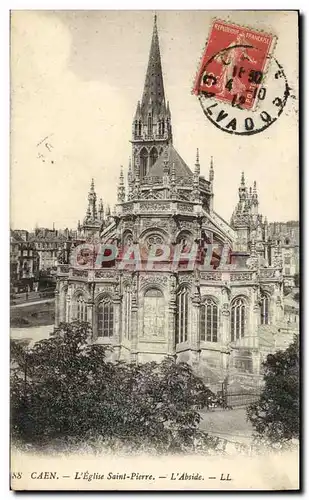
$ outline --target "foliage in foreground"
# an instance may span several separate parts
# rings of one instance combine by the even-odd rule
[[[264,379],[265,385],[259,401],[251,405],[247,410],[247,415],[255,429],[258,437],[265,439],[268,443],[282,443],[299,438],[299,337],[295,336],[293,343],[284,351],[279,351],[274,354],[267,355],[267,359],[264,363]]]
[[[50,338],[36,343],[33,348],[28,350],[20,343],[12,342],[11,361],[12,366],[11,389],[11,419],[13,440],[38,446],[42,446],[56,441],[61,443],[95,441],[112,447],[116,443],[135,449],[176,452],[192,450],[195,441],[200,438],[198,427],[201,418],[198,410],[208,405],[212,397],[212,393],[192,371],[191,367],[184,363],[177,364],[172,360],[167,358],[159,364],[153,362],[140,365],[118,362],[112,363],[107,360],[107,348],[101,345],[91,345],[88,341],[91,331],[88,324],[76,322],[71,324],[63,323],[54,332]],[[204,445],[215,446],[210,437]]]

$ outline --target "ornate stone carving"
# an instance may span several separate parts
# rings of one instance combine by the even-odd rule
[[[273,269],[271,269],[263,270],[261,269],[259,274],[260,276],[260,278],[271,278],[275,277],[275,272],[277,272]]]
[[[154,203],[148,202],[150,203],[145,202],[141,202],[140,205],[140,209],[141,211],[152,212],[156,213],[159,212],[169,211],[171,207],[170,203],[158,203],[152,202]]]
[[[154,200],[159,199],[163,199],[163,192],[161,191],[155,190],[151,188],[149,190],[141,192],[141,198],[143,199]]]
[[[62,274],[68,274],[69,272],[69,265],[67,264],[62,264],[58,266],[59,272]]]
[[[97,295],[98,295],[104,292],[111,294],[114,294],[115,290],[114,286],[111,284],[105,284],[96,287]]]
[[[177,209],[181,212],[187,212],[192,213],[194,209],[193,205],[188,203],[178,203],[177,205]]]
[[[163,238],[161,235],[155,234],[150,234],[146,239],[146,244],[149,250],[153,245],[162,245],[164,242]]]
[[[192,221],[185,221],[179,220],[177,224],[178,228],[181,230],[186,230],[193,231],[194,225]]]
[[[72,276],[77,277],[82,277],[87,278],[88,276],[88,270],[84,270],[74,269],[72,271]]]
[[[185,282],[187,282],[191,284],[193,283],[193,274],[183,274],[183,273],[178,276],[178,280],[179,284],[181,284]]]
[[[176,177],[176,182],[177,186],[192,186],[193,184],[193,179],[190,177],[178,177],[177,179]]]
[[[230,278],[232,282],[237,281],[251,281],[252,279],[252,273],[246,272],[242,273],[236,273],[231,274]]]
[[[150,228],[169,229],[169,224],[168,220],[161,219],[157,218],[148,218],[142,220],[142,224],[143,228]]]
[[[155,275],[151,273],[151,275],[149,272],[149,274],[141,276],[140,279],[140,284],[143,285],[146,283],[151,285],[152,284],[156,285],[155,284],[163,286],[166,286],[168,281],[168,276],[166,275]]]
[[[176,277],[172,275],[170,275],[169,278],[169,283],[170,299],[172,303],[174,303],[176,299],[176,285],[177,285],[176,281]]]
[[[101,270],[95,270],[95,278],[105,279],[109,279],[117,280],[118,278],[117,274],[115,271]]]
[[[228,317],[230,314],[229,304],[227,303],[225,303],[222,305],[221,314],[224,316]]]
[[[129,204],[124,204],[122,205],[122,209],[123,213],[128,213],[132,212],[133,208],[133,204],[131,203],[127,203]]]
[[[202,272],[200,273],[200,277],[202,280],[213,281],[221,281],[222,279],[222,273],[218,272]]]
[[[191,194],[190,192],[178,190],[178,198],[182,200],[189,201],[191,200]]]

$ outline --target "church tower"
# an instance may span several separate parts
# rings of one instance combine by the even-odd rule
[[[161,59],[157,26],[157,21],[155,15],[150,52],[142,99],[142,102],[138,101],[137,107],[133,122],[132,131],[132,147],[133,173],[138,169],[140,180],[147,176],[150,169],[162,152],[165,146],[172,143],[172,138],[171,115],[168,102],[166,104],[163,80]]]

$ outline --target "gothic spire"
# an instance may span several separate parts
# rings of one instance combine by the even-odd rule
[[[159,114],[163,105],[165,109],[165,100],[163,78],[158,33],[156,16],[154,16],[154,21],[152,38],[150,52],[142,99],[141,108],[142,115],[143,114],[148,111],[148,108],[151,101],[153,111]]]

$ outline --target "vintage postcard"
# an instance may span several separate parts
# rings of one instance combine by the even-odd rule
[[[299,490],[299,324],[300,310],[298,88],[298,11],[23,11],[11,11],[11,84],[10,355],[11,489],[16,490],[266,490]]]

